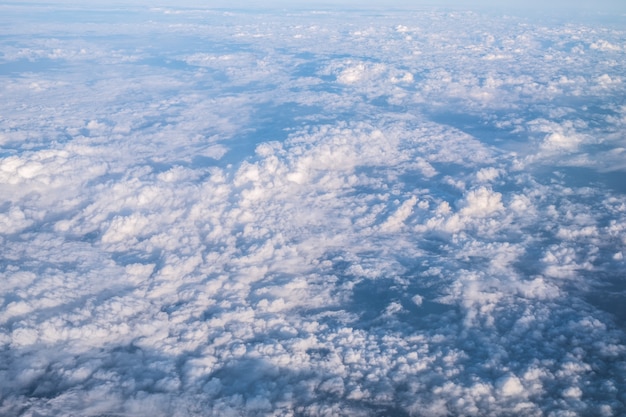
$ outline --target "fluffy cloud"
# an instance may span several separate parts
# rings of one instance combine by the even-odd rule
[[[37,6],[8,5],[4,19],[13,19],[2,42],[7,52],[0,67],[2,103],[0,169],[0,415],[223,415],[622,415],[625,409],[626,340],[619,309],[626,238],[626,200],[621,182],[624,116],[622,75],[618,72],[623,32],[574,23],[549,25],[511,17],[484,16],[471,12],[319,12],[252,13],[176,8],[133,9],[132,18],[116,9],[106,16],[82,9],[94,23],[67,22]]]

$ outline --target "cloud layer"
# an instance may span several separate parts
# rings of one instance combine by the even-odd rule
[[[270,14],[183,8],[92,9],[5,5],[2,20],[0,167],[0,414],[27,416],[359,415],[616,416],[626,413],[626,337],[623,320],[626,190],[623,186],[626,112],[623,73],[625,31],[608,23],[544,22],[466,12],[284,12]]]

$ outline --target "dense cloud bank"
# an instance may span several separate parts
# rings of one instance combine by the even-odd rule
[[[625,256],[626,252],[626,116],[625,95],[626,29],[622,26],[482,15],[468,12],[425,11],[405,13],[310,12],[250,13],[178,8],[92,9],[2,5],[0,80],[0,414],[27,416],[335,416],[617,416],[626,414]]]

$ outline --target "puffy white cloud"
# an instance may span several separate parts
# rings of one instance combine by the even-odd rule
[[[490,168],[483,168],[479,170],[476,174],[476,176],[479,181],[486,182],[492,181],[499,177],[501,173],[500,172],[499,170],[493,167],[488,167]]]
[[[246,13],[172,7],[136,10],[131,25],[120,9],[89,23],[58,21],[62,14],[20,27],[11,22],[0,69],[3,118],[0,122],[0,363],[0,414],[13,415],[365,415],[475,415],[622,414],[626,337],[612,305],[595,301],[619,291],[626,241],[626,200],[619,184],[610,183],[611,173],[622,171],[622,74],[608,60],[618,58],[621,34],[578,24],[541,23],[462,12],[359,13],[331,12]],[[37,15],[45,9],[7,4],[5,20],[22,16],[23,7]],[[596,177],[591,181],[567,167],[585,167]],[[594,155],[606,155],[610,165],[601,171]]]
[[[417,202],[417,197],[413,196],[410,199],[402,203],[394,213],[381,225],[381,229],[387,232],[393,232],[399,230],[404,222],[413,212],[413,208]]]
[[[484,217],[504,209],[501,199],[502,195],[500,193],[490,190],[485,187],[481,187],[477,189],[470,191],[465,198],[465,205],[461,210],[461,214],[468,216]]]
[[[525,390],[519,378],[514,375],[509,375],[499,379],[497,382],[498,389],[500,390],[501,395],[506,397],[513,396],[517,396],[524,393]]]

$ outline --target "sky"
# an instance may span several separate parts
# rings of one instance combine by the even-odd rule
[[[131,3],[114,0],[104,2],[90,2],[91,5],[116,6],[151,6],[174,5],[178,7],[200,7],[204,8],[223,7],[234,9],[280,7],[292,8],[309,7],[352,7],[361,8],[365,7],[382,8],[390,7],[408,9],[427,7],[452,7],[464,9],[489,9],[502,10],[511,9],[519,11],[531,9],[536,11],[549,10],[575,10],[579,9],[588,11],[615,12],[626,13],[626,6],[622,0],[600,0],[592,2],[581,0],[559,1],[548,2],[536,0],[510,0],[504,1],[484,0],[394,0],[383,2],[376,0],[357,1],[353,0],[328,1],[322,0],[301,0],[297,1],[275,0],[262,2],[255,0],[240,0],[228,2],[221,0],[204,1],[200,0],[182,0],[174,4],[168,0],[147,1],[137,0]],[[84,3],[73,0],[41,0],[32,4],[70,5],[84,7]]]
[[[120,6],[42,2],[0,4],[0,325],[0,415],[34,416],[547,416],[623,416],[626,412],[626,274],[626,143],[625,26],[623,18],[590,15],[538,17],[492,10],[423,8],[402,11],[374,9],[257,10],[181,4]]]

